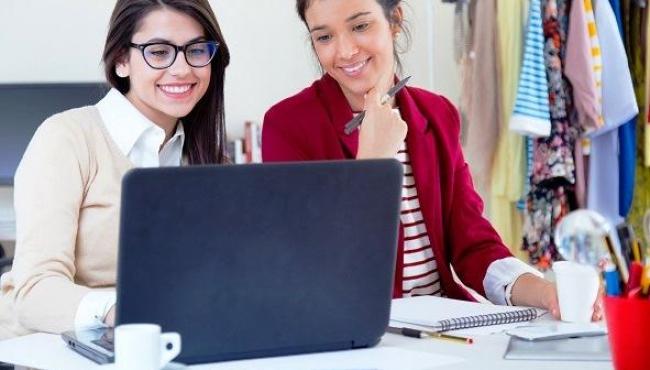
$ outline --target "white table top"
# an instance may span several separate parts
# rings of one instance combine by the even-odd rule
[[[467,369],[471,370],[508,369],[562,370],[581,369],[598,370],[613,369],[611,362],[595,362],[525,361],[503,360],[503,355],[509,339],[505,334],[498,334],[475,337],[475,343],[470,345],[434,339],[414,339],[391,334],[386,334],[374,352],[367,352],[369,358],[377,355],[404,354],[419,357],[416,367],[409,366],[408,369]],[[42,369],[90,370],[95,369],[108,369],[114,366],[99,366],[70,350],[59,336],[39,333],[0,342],[0,361],[16,363],[20,365]],[[371,350],[354,350],[303,356],[299,368],[294,356],[199,365],[188,367],[192,369],[206,370],[259,368],[288,369],[298,368],[305,369],[339,369],[359,368],[359,355]],[[392,368],[388,365],[376,366],[377,359],[369,360],[368,365],[360,368]],[[405,358],[394,359],[402,364],[410,364]],[[169,370],[183,368],[183,366],[167,366]],[[323,363],[331,359],[337,359],[336,363]],[[347,358],[351,362],[346,365]],[[431,363],[423,360],[431,359]]]

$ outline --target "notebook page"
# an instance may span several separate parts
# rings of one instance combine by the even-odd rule
[[[404,298],[392,300],[390,319],[391,325],[398,326],[405,326],[423,329],[431,329],[438,321],[453,318],[498,313],[502,312],[517,311],[528,307],[502,306],[482,303],[465,301],[433,296],[420,296],[418,297]],[[462,335],[480,335],[496,333],[525,324],[525,322],[518,322],[509,324],[486,326],[450,331],[450,333],[454,333]],[[539,310],[540,314],[545,311]]]

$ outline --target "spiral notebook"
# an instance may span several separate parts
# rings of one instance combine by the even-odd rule
[[[409,298],[396,299],[392,301],[390,318],[392,326],[402,326],[439,331],[454,331],[455,333],[472,335],[491,334],[513,328],[540,316],[545,311],[533,308],[491,305],[493,304],[463,301],[433,296],[420,296]]]

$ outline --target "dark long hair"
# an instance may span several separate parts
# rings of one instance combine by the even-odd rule
[[[407,21],[395,19],[394,12],[397,7],[402,4],[402,0],[375,0],[382,7],[384,14],[390,25],[394,26],[395,25],[399,26],[405,38],[405,45],[401,46],[397,44],[394,44],[394,49],[393,53],[398,69],[398,71],[402,69],[402,63],[399,54],[405,52],[409,47],[411,37]],[[305,15],[306,11],[311,5],[314,0],[296,0],[296,8],[297,12],[304,24],[308,27]]]
[[[124,95],[130,90],[130,78],[121,78],[116,74],[115,66],[123,60],[129,49],[129,44],[142,19],[152,11],[166,7],[190,16],[203,26],[206,38],[219,43],[218,51],[211,63],[211,76],[207,91],[188,115],[183,118],[185,137],[183,152],[190,164],[199,164],[222,163],[226,161],[226,143],[224,101],[224,86],[225,70],[230,60],[229,51],[215,16],[207,0],[118,0],[111,17],[103,55],[106,80]]]

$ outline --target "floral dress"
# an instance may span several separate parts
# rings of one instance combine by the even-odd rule
[[[523,247],[529,254],[530,262],[542,270],[548,269],[553,261],[559,258],[553,235],[556,226],[560,219],[576,206],[575,197],[575,167],[573,152],[580,133],[575,121],[571,119],[572,106],[570,86],[563,73],[563,67],[566,45],[570,0],[542,0],[542,9],[545,45],[544,52],[549,90],[549,98],[551,118],[551,132],[549,137],[533,139],[533,162],[530,171],[530,189],[528,193],[525,210]]]

